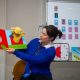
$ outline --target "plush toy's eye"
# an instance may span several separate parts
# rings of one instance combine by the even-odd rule
[[[20,34],[16,34],[16,36],[20,36]]]

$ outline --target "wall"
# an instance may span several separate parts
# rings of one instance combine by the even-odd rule
[[[6,26],[6,0],[0,0],[0,28],[4,28],[5,30]]]
[[[4,29],[6,28],[6,0],[0,0],[0,30],[1,28]],[[6,54],[5,51],[0,50],[0,80],[5,80],[5,66],[6,56],[5,58]]]

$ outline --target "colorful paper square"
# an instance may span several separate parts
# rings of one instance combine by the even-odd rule
[[[78,39],[78,34],[75,34],[75,39]]]
[[[66,20],[64,19],[62,19],[62,24],[66,25],[64,24],[66,24]]]
[[[58,11],[58,6],[54,6],[54,11]]]
[[[62,26],[62,32],[65,32],[66,31],[65,26]]]
[[[72,34],[69,34],[68,37],[70,39],[72,39]]]
[[[68,30],[70,32],[72,32],[72,27],[69,27]]]
[[[72,20],[69,19],[68,21],[68,25],[72,25]]]
[[[62,37],[62,39],[66,39],[66,34],[63,34]]]
[[[58,18],[58,13],[54,13],[54,18]]]
[[[78,27],[75,27],[75,32],[78,32]]]
[[[74,25],[78,25],[78,20],[74,20]]]
[[[58,20],[54,20],[54,25],[58,25]]]

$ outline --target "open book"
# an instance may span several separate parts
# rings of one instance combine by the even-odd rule
[[[22,49],[23,49],[27,48],[26,44],[26,40],[24,36],[22,36],[18,42],[15,42],[12,35],[12,31],[10,30],[6,30],[0,29],[0,49],[4,49],[5,50],[7,48]],[[18,36],[19,36],[19,35],[18,34]]]

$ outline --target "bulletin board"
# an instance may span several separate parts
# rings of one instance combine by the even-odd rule
[[[80,3],[75,3],[61,2],[47,2],[46,7],[46,21],[48,25],[54,25],[63,32],[63,35],[61,39],[56,39],[55,43],[58,43],[55,45],[59,46],[61,42],[62,46],[63,46],[64,42],[65,43],[69,45],[69,47],[67,45],[67,48],[69,48],[68,54],[68,55],[69,56],[64,59],[60,58],[62,59],[56,59],[54,60],[61,61],[80,61]],[[66,48],[65,50],[64,47],[61,47],[64,49],[62,49],[65,53]],[[62,54],[63,57],[65,54]]]

